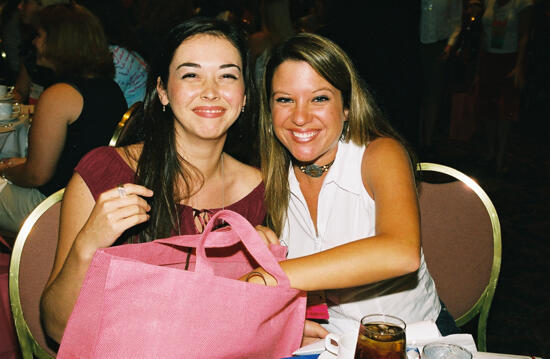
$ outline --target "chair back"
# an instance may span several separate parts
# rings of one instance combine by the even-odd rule
[[[451,167],[430,163],[420,163],[417,169],[421,171],[422,181],[419,187],[419,202],[420,206],[422,246],[428,269],[434,280],[439,296],[455,319],[458,326],[462,326],[479,315],[477,347],[481,351],[486,351],[486,331],[487,319],[499,275],[501,260],[501,235],[499,219],[496,210],[488,196],[478,184],[471,178]],[[428,177],[435,178],[434,182],[428,181]]]
[[[63,188],[47,198],[34,209],[23,224],[16,239],[11,258],[10,267],[9,290],[12,311],[23,358],[53,358],[56,354],[54,349],[55,345],[47,336],[42,327],[40,319],[40,300],[42,292],[46,284],[52,269],[57,246],[61,202],[64,192]]]
[[[120,121],[119,121],[111,139],[108,146],[114,147],[119,145],[124,140],[125,136],[128,132],[129,128],[130,129],[136,114],[142,109],[142,101],[138,101],[128,108],[128,109],[124,114]]]

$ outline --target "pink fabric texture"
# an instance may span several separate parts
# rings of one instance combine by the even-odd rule
[[[300,346],[304,323],[306,299],[304,292],[291,288],[288,278],[277,262],[286,256],[286,248],[278,245],[267,246],[246,219],[234,211],[224,210],[214,214],[202,234],[173,237],[142,244],[129,244],[98,250],[91,263],[60,345],[57,358],[128,358],[132,357],[177,358],[279,358],[288,356]],[[235,280],[260,265],[277,280],[278,286],[271,287]],[[212,226],[219,217],[231,225],[212,232]],[[189,248],[196,248],[189,260],[189,270],[184,270]]]
[[[324,304],[319,304],[311,306],[308,306],[306,310],[306,318],[309,319],[319,319],[328,320],[329,318],[328,306],[325,302]]]

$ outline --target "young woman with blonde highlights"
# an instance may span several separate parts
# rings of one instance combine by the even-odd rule
[[[414,164],[400,137],[383,118],[372,97],[363,85],[350,59],[336,44],[318,35],[303,33],[292,37],[274,49],[265,67],[261,94],[260,143],[264,181],[266,190],[267,225],[273,229],[261,228],[263,235],[269,238],[278,237],[289,249],[289,259],[280,263],[294,288],[317,292],[325,296],[330,316],[326,329],[340,334],[357,330],[359,320],[363,315],[382,312],[398,316],[408,323],[426,320],[436,321],[442,333],[447,334],[455,330],[454,322],[441,305],[421,251],[419,217],[414,174]],[[268,285],[274,282],[266,273]]]

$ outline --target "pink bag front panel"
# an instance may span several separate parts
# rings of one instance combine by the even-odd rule
[[[140,357],[159,357],[166,353],[168,357],[187,358],[280,358],[288,355],[299,347],[303,326],[304,311],[300,306],[292,305],[293,301],[299,300],[301,294],[294,290],[261,286],[213,276],[201,273],[185,272],[175,269],[160,270],[156,267],[120,260],[113,260],[106,285],[105,308],[118,308],[114,310],[105,310],[102,314],[102,321],[93,357],[104,357],[104,353],[115,353],[119,357],[135,358]],[[137,279],[133,282],[119,278],[125,273],[139,273],[144,279]],[[143,281],[154,281],[155,285],[144,287]],[[164,307],[158,307],[159,303],[173,303]],[[140,290],[137,294],[132,288]],[[292,337],[297,339],[289,342]]]
[[[305,294],[288,286],[288,280],[275,260],[284,258],[285,247],[269,246],[277,253],[275,257],[244,218],[227,210],[218,213],[231,224],[231,229],[209,233],[209,226],[201,236],[184,236],[142,244],[120,246],[97,251],[89,269],[63,338],[58,356],[62,358],[125,357],[254,358],[278,358],[290,355],[300,344],[303,328],[305,305]],[[268,287],[234,280],[256,266],[257,261],[280,281],[277,287]],[[185,248],[189,243],[197,247],[197,254],[190,261],[198,266],[194,272],[180,270],[187,255]],[[220,256],[206,259],[204,246],[224,247],[228,249],[208,249],[207,252],[220,254],[226,251],[227,257]],[[242,248],[238,242],[245,235]]]

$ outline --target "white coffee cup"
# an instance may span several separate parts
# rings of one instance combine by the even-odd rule
[[[11,102],[4,101],[0,101],[0,121],[6,121],[11,119],[13,111],[13,107]]]
[[[4,85],[0,85],[0,98],[5,98],[8,92],[8,86]]]
[[[329,352],[336,355],[338,359],[354,359],[355,351],[357,343],[357,334],[349,334],[342,336],[333,333],[329,333],[325,338],[325,349]]]

